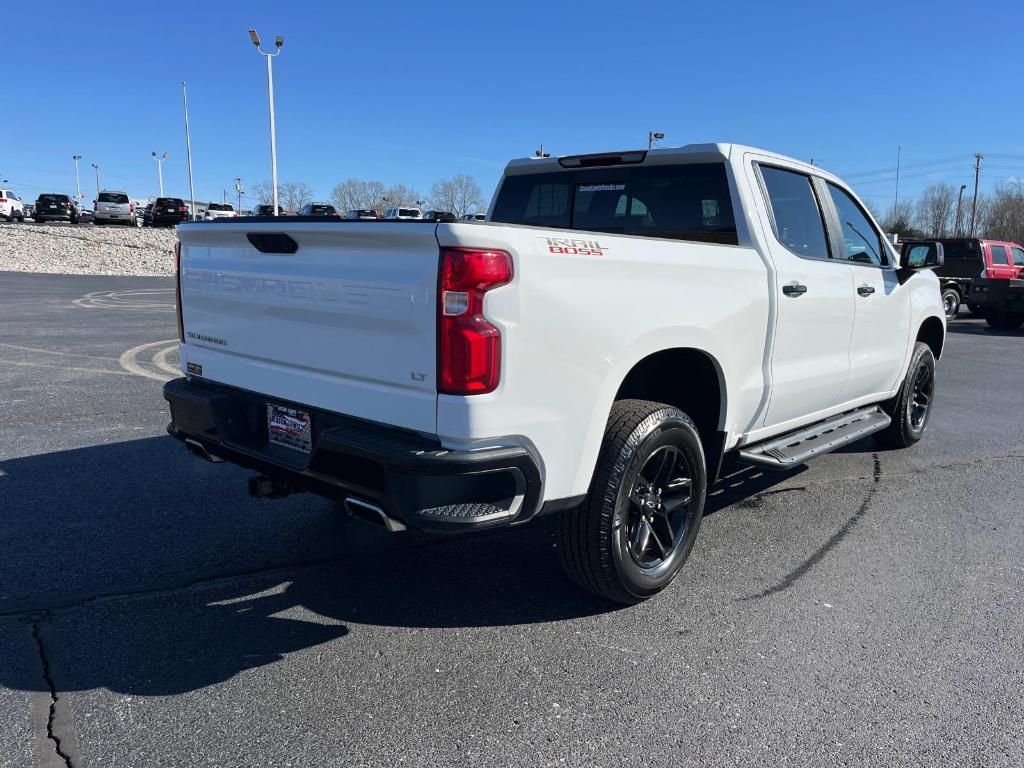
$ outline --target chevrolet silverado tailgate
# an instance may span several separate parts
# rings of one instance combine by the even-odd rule
[[[183,371],[300,406],[305,405],[431,434],[436,431],[436,301],[439,252],[434,225],[423,223],[389,223],[352,221],[290,222],[285,218],[273,223],[228,221],[182,225],[178,230],[181,247],[180,285],[184,342],[181,355]]]

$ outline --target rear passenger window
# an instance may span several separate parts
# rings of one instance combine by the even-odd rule
[[[776,236],[785,247],[797,255],[805,258],[826,259],[830,256],[824,220],[809,177],[799,173],[772,167],[762,166],[761,171],[771,206],[772,218]]]
[[[880,236],[866,215],[854,199],[842,189],[828,183],[828,189],[838,215],[845,249],[845,257],[848,261],[879,266],[888,262]]]
[[[1006,247],[1001,245],[991,245],[990,250],[992,264],[997,265],[1008,265],[1009,263]]]

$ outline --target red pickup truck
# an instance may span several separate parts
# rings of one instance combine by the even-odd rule
[[[979,278],[1000,279],[1015,279],[1024,272],[1024,248],[1013,242],[969,238],[941,239],[944,249],[944,265],[935,270],[940,279],[940,287],[945,312],[948,318],[956,317],[962,303],[966,302],[973,313],[976,309],[969,300],[972,281]]]

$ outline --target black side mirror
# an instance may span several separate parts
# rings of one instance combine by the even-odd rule
[[[900,268],[913,270],[930,269],[940,267],[944,264],[944,250],[941,242],[933,241],[914,241],[903,243],[901,250],[900,263]]]

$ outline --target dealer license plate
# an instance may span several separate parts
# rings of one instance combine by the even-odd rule
[[[267,403],[267,419],[269,439],[270,443],[283,446],[307,454],[311,452],[311,415],[307,412],[279,405]]]

